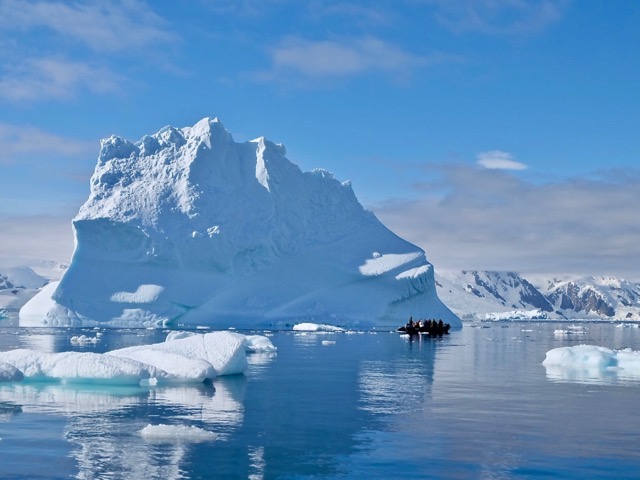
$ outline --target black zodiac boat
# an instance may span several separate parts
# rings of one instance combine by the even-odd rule
[[[441,320],[437,322],[434,320],[420,320],[416,322],[410,320],[407,324],[398,328],[397,331],[411,335],[425,334],[434,335],[439,335],[448,334],[451,327],[451,324],[444,324]]]

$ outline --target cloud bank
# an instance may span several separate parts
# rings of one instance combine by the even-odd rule
[[[511,171],[464,165],[429,168],[423,175],[437,179],[417,185],[413,199],[388,201],[372,209],[382,222],[399,235],[424,248],[430,261],[438,268],[503,270],[537,273],[571,273],[595,275],[608,274],[640,280],[636,265],[640,254],[640,224],[637,209],[640,199],[640,171],[611,172],[601,173],[591,178],[574,178],[538,184],[516,177]]]
[[[68,263],[73,252],[74,244],[71,217],[43,215],[15,217],[0,216],[0,265],[32,265],[41,260],[52,260],[64,263]]]

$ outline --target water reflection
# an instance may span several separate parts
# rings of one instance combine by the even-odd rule
[[[430,393],[434,374],[436,339],[425,336],[413,337],[406,338],[408,351],[406,355],[396,356],[391,362],[389,359],[365,361],[361,364],[358,381],[361,398],[361,409],[376,414],[391,414],[421,410],[426,399]]]
[[[216,437],[216,442],[224,441],[233,431],[241,426],[244,418],[243,399],[246,381],[243,375],[218,379],[213,385],[197,387],[150,389],[127,387],[95,388],[77,385],[10,383],[0,385],[0,418],[9,423],[16,414],[52,414],[65,417],[64,437],[71,445],[69,456],[75,460],[78,470],[76,478],[101,478],[113,476],[113,472],[118,472],[116,478],[155,478],[170,479],[187,478],[183,466],[190,449],[189,440],[179,438],[176,442],[159,444],[145,441],[138,432],[149,424],[197,425],[205,430],[222,433]]]
[[[78,385],[15,383],[0,384],[0,438],[5,428],[27,430],[38,427],[41,414],[51,415],[61,427],[65,444],[53,447],[48,443],[16,445],[18,449],[37,448],[39,457],[54,454],[66,456],[73,468],[56,473],[67,478],[210,478],[212,471],[221,478],[249,478],[255,480],[284,477],[340,476],[345,474],[345,458],[372,447],[372,437],[388,428],[387,416],[408,411],[418,412],[430,401],[437,340],[411,342],[394,334],[362,335],[281,333],[273,340],[279,349],[277,354],[249,354],[249,369],[245,375],[217,378],[212,385],[155,388],[129,387],[90,387]],[[215,439],[195,442],[188,438],[160,441],[143,437],[139,431],[149,425],[193,426],[216,434]],[[48,466],[42,462],[19,467],[22,478],[47,476]],[[74,331],[58,331],[50,345],[55,349],[70,349],[68,338]],[[97,350],[115,348],[112,335],[108,332]],[[133,341],[135,331],[117,339],[118,343]],[[335,344],[323,345],[322,341],[330,339]],[[0,450],[0,465],[4,457]]]

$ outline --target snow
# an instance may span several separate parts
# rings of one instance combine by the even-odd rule
[[[586,379],[600,378],[607,375],[612,375],[632,377],[640,377],[640,351],[634,351],[630,349],[614,350],[599,346],[582,344],[575,346],[555,348],[547,352],[543,364],[547,370],[547,375],[552,378],[588,380]]]
[[[90,195],[73,221],[76,245],[71,263],[58,284],[52,284],[21,309],[20,319],[28,324],[131,327],[172,325],[259,328],[309,321],[350,325],[388,326],[410,317],[440,318],[456,327],[462,323],[439,299],[435,290],[434,271],[421,249],[392,233],[358,202],[348,181],[341,183],[325,170],[303,172],[285,157],[285,147],[262,138],[237,144],[218,119],[205,118],[189,128],[168,127],[135,143],[115,136],[102,141],[98,161],[91,179]]]
[[[42,288],[48,281],[46,278],[36,273],[32,268],[25,266],[0,266],[0,317],[8,315],[11,312],[17,312],[34,296],[38,293],[38,289]]]
[[[115,385],[162,385],[200,383],[220,375],[233,375],[243,373],[248,366],[246,351],[257,352],[274,352],[276,348],[267,337],[257,335],[247,336],[231,332],[212,332],[207,334],[177,335],[157,344],[136,346],[113,350],[103,354],[83,352],[69,352],[49,353],[28,349],[17,349],[0,353],[0,380],[9,381],[24,379],[30,381],[56,381],[66,383],[81,383]]]
[[[420,254],[417,252],[406,254],[389,254],[383,255],[377,252],[372,253],[372,258],[366,259],[365,263],[359,267],[359,272],[366,276],[374,276],[381,275],[390,271],[403,267],[420,258]]]
[[[25,266],[12,266],[6,267],[0,267],[0,289],[5,288],[14,288],[35,289],[43,287],[47,283],[47,279],[42,276],[37,274],[32,268]]]
[[[217,436],[215,433],[195,426],[177,425],[169,425],[163,424],[155,425],[149,424],[140,431],[141,436],[147,440],[167,442],[202,442],[216,440]]]

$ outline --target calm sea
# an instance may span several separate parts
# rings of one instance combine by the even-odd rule
[[[278,353],[250,355],[250,369],[243,375],[216,379],[211,386],[159,388],[114,388],[25,383],[0,383],[0,479],[302,479],[309,478],[356,479],[500,479],[523,478],[609,479],[640,478],[640,378],[621,374],[548,374],[541,363],[550,348],[586,343],[608,347],[640,349],[640,329],[619,327],[605,323],[585,323],[582,330],[568,330],[568,323],[490,323],[461,329],[441,338],[410,339],[388,331],[322,334],[285,332],[269,332]],[[163,341],[167,330],[103,330],[98,344],[72,347],[70,340],[75,335],[97,336],[93,329],[26,329],[0,321],[0,350],[22,347],[51,351],[77,350],[99,352],[130,345]],[[216,435],[162,438],[142,436],[141,430],[148,425],[192,426]],[[565,334],[553,333],[559,329],[570,331]]]

